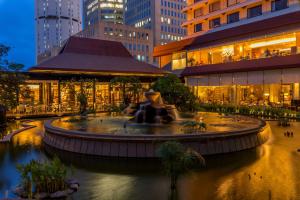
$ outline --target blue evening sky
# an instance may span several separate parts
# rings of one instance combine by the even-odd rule
[[[27,68],[35,64],[35,31],[34,8],[34,0],[0,0],[0,43],[4,44],[11,47],[12,49],[10,53],[9,60],[18,63],[24,64]]]

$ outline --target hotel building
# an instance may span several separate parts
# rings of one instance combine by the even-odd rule
[[[46,57],[48,57],[51,53],[51,49],[58,48],[64,46],[63,41],[67,40],[71,36],[82,30],[81,11],[81,4],[80,0],[35,0],[35,10],[36,32],[36,49],[37,61],[38,63]]]
[[[185,21],[186,16],[185,13],[182,13],[181,10],[186,4],[186,0],[125,0],[125,24],[133,26],[140,28],[144,28],[152,30],[153,40],[154,46],[159,45],[163,45],[173,41],[177,41],[182,39],[186,34],[186,29],[180,25]]]
[[[24,73],[30,78],[25,85],[21,87],[21,92],[24,88],[30,96],[19,96],[19,106],[8,113],[15,116],[45,114],[53,115],[71,113],[77,113],[80,107],[77,95],[84,91],[88,100],[88,108],[97,111],[107,111],[111,105],[120,105],[123,101],[120,86],[111,86],[110,81],[116,77],[137,77],[141,82],[141,87],[140,100],[143,100],[143,90],[149,89],[150,84],[158,78],[164,76],[166,72],[152,65],[138,61],[132,57],[125,47],[120,42],[83,38],[73,36],[65,44],[59,54],[29,69],[29,71]],[[134,102],[134,95],[129,92],[126,95]]]
[[[122,0],[84,0],[83,2],[83,6],[84,26],[85,28],[91,25],[97,24],[98,22],[103,21],[116,23],[121,24],[125,23],[124,22],[124,1]]]
[[[154,56],[159,58],[160,67],[179,73],[185,80],[186,84],[190,87],[203,103],[233,104],[240,105],[279,106],[294,108],[300,106],[300,4],[298,0],[272,0],[268,1],[254,0],[223,0],[219,1],[195,0],[189,0],[187,7],[182,10],[187,14],[187,21],[182,24],[187,28],[188,35],[184,40],[156,47],[154,51]]]
[[[128,25],[112,23],[113,22],[103,22],[103,21],[88,27],[82,31],[75,35],[81,37],[97,39],[103,40],[116,41],[120,42],[124,45],[134,58],[138,59],[137,60],[153,64],[153,55],[152,57],[153,49],[153,37],[152,33],[149,29],[137,28]]]

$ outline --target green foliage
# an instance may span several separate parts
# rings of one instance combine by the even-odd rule
[[[189,134],[192,133],[197,133],[202,132],[206,130],[207,126],[204,122],[190,121],[185,121],[180,124],[183,126],[183,130],[184,132]]]
[[[262,117],[275,119],[286,118],[296,117],[297,113],[287,109],[282,108],[278,108],[261,106],[237,106],[231,105],[211,104],[202,104],[200,105],[201,111],[215,112],[227,114],[237,114],[251,116]]]
[[[25,85],[25,82],[27,78],[28,77],[20,73],[21,71],[24,67],[25,66],[21,64],[13,63],[9,62],[5,59],[9,52],[10,48],[4,45],[0,45],[0,89],[1,87],[0,94],[0,104],[6,107],[6,109],[13,109],[17,107],[18,103],[18,99],[19,95],[23,95],[20,93],[22,92],[20,88],[21,85]]]
[[[139,97],[140,95],[144,90],[142,86],[141,82],[138,78],[134,77],[115,77],[110,81],[110,85],[111,87],[120,89],[123,101],[123,104],[128,106],[131,102],[131,100],[132,98],[134,102],[137,103],[139,102]]]
[[[192,111],[196,110],[197,106],[197,99],[195,95],[191,92],[187,86],[185,86],[177,76],[173,74],[171,74],[167,76],[159,79],[152,85],[152,89],[155,91],[159,91],[160,92],[162,97],[167,104],[172,104],[176,106],[180,111]]]
[[[197,152],[190,149],[186,150],[185,149],[180,143],[173,141],[169,141],[164,143],[159,147],[158,152],[157,152],[163,163],[164,168],[167,175],[170,177],[171,181],[171,190],[172,190],[176,189],[177,181],[179,176],[186,172],[190,170],[196,169],[205,166],[205,159],[198,153]]]
[[[21,165],[17,166],[18,171],[20,172],[22,181],[21,185],[25,191],[28,196],[28,198],[32,198],[34,193],[40,193],[44,192],[47,193],[51,193],[64,190],[67,188],[65,181],[67,177],[67,169],[56,156],[51,162],[46,162],[44,163],[33,160],[28,163],[29,164]]]

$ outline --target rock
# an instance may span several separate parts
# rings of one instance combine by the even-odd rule
[[[19,186],[15,188],[13,192],[15,194],[20,197],[26,197],[27,195],[23,187]]]
[[[73,184],[77,184],[80,185],[78,180],[74,179],[69,179],[64,182],[69,186]]]
[[[46,193],[37,193],[39,194],[35,194],[34,198],[35,196],[35,199],[46,199],[49,195]]]
[[[145,107],[145,122],[148,123],[155,123],[156,112],[156,108],[152,107],[154,106],[148,105]]]
[[[173,117],[169,115],[162,117],[162,123],[167,124],[173,121],[174,121]]]
[[[75,191],[71,189],[67,189],[68,196],[69,195],[70,195],[74,193]]]
[[[72,184],[68,187],[73,190],[78,191],[79,187],[79,184],[75,183],[76,184]]]
[[[65,191],[58,191],[54,193],[50,194],[50,198],[65,198],[69,195],[68,194],[67,190],[63,190]]]

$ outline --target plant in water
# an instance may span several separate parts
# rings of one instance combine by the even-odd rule
[[[21,186],[24,191],[24,196],[30,199],[36,194],[45,193],[50,194],[58,191],[62,191],[67,189],[66,179],[67,177],[67,169],[56,156],[52,161],[48,162],[41,162],[33,160],[27,164],[23,165],[18,165],[17,168],[21,175]]]
[[[177,183],[179,176],[191,170],[193,170],[201,168],[205,166],[205,159],[198,153],[197,152],[190,149],[185,149],[182,144],[179,143],[174,141],[170,141],[163,143],[159,148],[157,153],[160,158],[161,158],[165,172],[170,177],[171,183],[170,185],[171,193],[170,199],[176,199],[176,196],[172,196],[174,195],[177,187]]]
[[[192,121],[185,121],[180,124],[183,126],[183,131],[186,133],[196,133],[206,131],[207,126],[206,123],[202,122]]]

